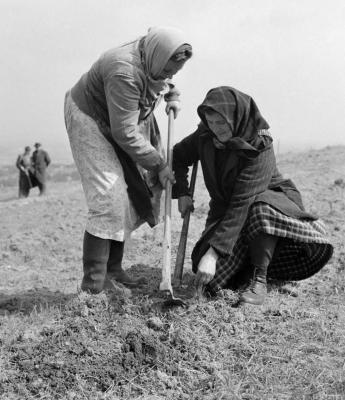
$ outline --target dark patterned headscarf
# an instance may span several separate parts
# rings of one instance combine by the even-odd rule
[[[231,87],[225,86],[221,86],[210,90],[207,94],[205,99],[201,105],[197,109],[198,114],[203,123],[208,127],[207,121],[205,115],[208,110],[219,113],[227,122],[232,132],[233,136],[229,141],[223,144],[223,147],[230,148],[234,150],[248,150],[258,152],[262,146],[262,134],[270,135],[268,134],[269,125],[261,114],[254,100],[249,96]],[[215,145],[219,144],[219,147],[222,147],[222,143],[215,138]]]

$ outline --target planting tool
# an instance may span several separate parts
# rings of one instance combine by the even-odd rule
[[[184,306],[186,305],[182,299],[174,297],[171,281],[171,204],[172,186],[171,182],[167,179],[165,194],[165,207],[164,228],[163,251],[163,255],[162,278],[159,289],[167,293],[167,300],[164,302],[166,306]],[[173,133],[174,111],[170,108],[168,116],[168,129],[167,152],[167,163],[170,169],[172,169],[172,151]]]
[[[190,219],[191,209],[188,209],[184,217],[180,238],[176,259],[174,274],[173,281],[174,285],[181,285],[182,281],[183,269],[185,256],[189,225]],[[193,199],[194,192],[197,173],[198,167],[198,160],[193,165],[193,167],[190,181],[189,192],[192,199]]]

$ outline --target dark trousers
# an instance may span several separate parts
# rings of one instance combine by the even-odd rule
[[[46,188],[47,186],[45,182],[44,183],[38,182],[37,186],[38,186],[40,194],[41,195],[47,194],[46,193]]]

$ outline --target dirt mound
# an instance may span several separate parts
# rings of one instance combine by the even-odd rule
[[[33,396],[38,396],[47,385],[54,391],[56,396],[64,396],[82,381],[84,390],[105,392],[115,385],[120,386],[137,375],[141,371],[155,367],[165,359],[166,349],[158,337],[139,320],[132,319],[129,321],[127,317],[114,312],[105,295],[92,297],[82,294],[67,305],[60,320],[56,321],[53,326],[44,326],[35,336],[35,345],[27,346],[27,336],[19,336],[12,345],[10,363],[17,366],[16,381],[18,394],[29,393]]]

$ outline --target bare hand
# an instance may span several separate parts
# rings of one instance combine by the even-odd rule
[[[178,114],[181,109],[180,106],[180,102],[175,100],[176,101],[168,101],[165,110],[166,114],[168,115],[170,110],[173,110],[174,114],[174,119],[176,119]]]
[[[165,110],[168,115],[170,110],[173,110],[174,114],[174,116],[175,120],[180,110],[180,103],[179,98],[180,94],[179,90],[175,87],[171,87],[168,93],[165,94],[164,98],[167,103]]]
[[[193,201],[191,197],[189,195],[185,195],[178,198],[178,209],[180,213],[182,218],[184,218],[187,212],[190,210],[191,212],[194,211]]]
[[[169,167],[167,164],[162,170],[158,172],[158,177],[161,184],[163,188],[165,188],[168,181],[170,181],[172,185],[173,184],[175,183],[175,178],[173,173]]]
[[[219,256],[211,246],[201,259],[198,266],[198,271],[196,275],[195,281],[195,285],[198,293],[200,293],[205,285],[207,284],[214,278],[216,270],[216,263]]]

